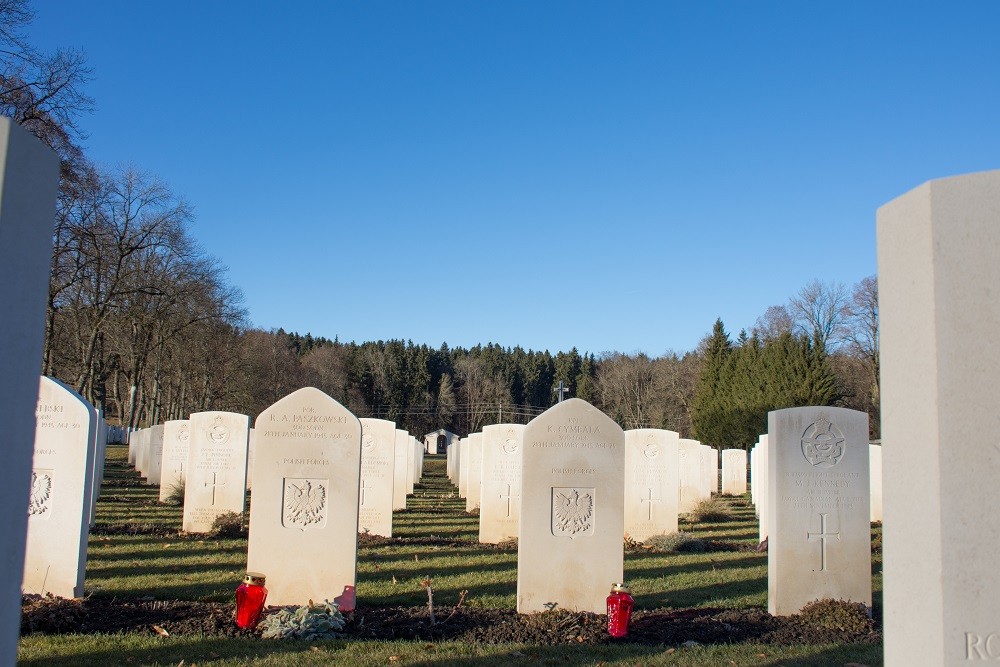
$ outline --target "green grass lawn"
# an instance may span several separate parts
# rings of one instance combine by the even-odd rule
[[[345,660],[352,665],[485,665],[499,660],[509,664],[710,665],[882,664],[882,648],[874,645],[806,646],[719,645],[694,647],[592,646],[545,647],[344,640],[314,644],[184,636],[166,638],[142,635],[23,636],[19,646],[19,663],[27,665],[192,664],[233,665],[320,665]],[[158,504],[156,487],[114,485],[117,480],[137,477],[125,464],[125,447],[109,447],[105,488],[97,510],[97,525],[90,539],[86,583],[87,595],[120,598],[151,597],[166,600],[231,601],[246,566],[246,540],[136,533],[153,524],[179,530],[182,510]],[[442,457],[426,458],[426,475],[408,502],[409,509],[394,516],[394,536],[405,538],[432,537],[469,542],[460,546],[411,543],[359,547],[357,593],[360,606],[425,606],[427,599],[421,580],[431,578],[436,605],[451,606],[466,591],[464,605],[501,608],[515,607],[517,551],[477,546],[478,518],[464,513],[464,503],[445,477]],[[637,608],[767,608],[767,556],[751,551],[713,551],[704,553],[662,554],[630,549],[625,556],[625,580],[631,585]],[[730,522],[683,524],[681,529],[703,539],[750,545],[757,544],[757,523],[748,496],[724,499],[734,517]],[[873,553],[873,591],[876,618],[881,617],[881,553]],[[877,525],[872,534],[881,539]]]

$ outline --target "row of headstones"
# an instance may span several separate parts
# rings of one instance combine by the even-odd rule
[[[750,459],[751,501],[759,521],[759,541],[763,542],[768,536],[768,523],[767,519],[768,505],[768,435],[760,435],[758,441],[750,450]],[[882,488],[882,451],[881,444],[869,443],[868,463],[869,467],[869,518],[871,522],[881,522],[883,517]]]
[[[607,585],[621,579],[627,498],[633,497],[649,518],[654,480],[663,497],[679,498],[677,476],[680,466],[678,439],[665,431],[623,431],[611,419],[582,400],[572,399],[547,411],[523,428],[512,425],[484,429],[485,451],[508,457],[508,467],[492,466],[492,471],[521,468],[520,494],[507,485],[506,502],[519,498],[518,610],[535,612],[550,605],[599,612]],[[257,419],[254,502],[250,514],[248,569],[267,572],[275,604],[293,604],[334,592],[343,609],[353,609],[357,542],[365,452],[378,450],[379,428],[395,447],[397,431],[390,422],[362,422],[321,391],[306,387],[265,410]],[[868,447],[856,445],[867,431],[866,416],[846,410],[801,408],[772,413],[769,440],[776,448],[768,457],[769,603],[774,613],[792,613],[817,596],[870,602],[870,564],[868,537]],[[97,483],[98,415],[83,399],[55,380],[41,378],[24,590],[75,596],[82,594],[87,534]],[[185,529],[210,522],[205,515],[243,510],[249,418],[232,413],[195,413],[188,422],[188,466],[185,472]],[[154,449],[142,433],[136,433],[132,448],[138,461],[149,460]],[[401,439],[415,461],[424,447],[406,433]],[[698,454],[697,479],[717,476]],[[818,564],[809,555],[813,540],[821,542]],[[74,550],[65,548],[68,534],[80,536]],[[647,490],[647,504],[629,486]],[[410,481],[415,475],[401,465]]]
[[[70,598],[82,596],[87,559],[87,541],[103,476],[108,431],[107,424],[90,403],[56,379],[40,378],[22,591]],[[227,511],[243,512],[251,431],[246,414],[208,412],[129,433],[129,458],[152,484],[162,470],[170,474],[161,476],[161,499],[168,479],[185,485],[184,530],[195,533],[211,530],[213,518]],[[354,520],[351,529],[391,536],[393,510],[406,508],[406,498],[423,469],[423,445],[389,421],[363,419],[364,431],[359,443],[360,463],[355,473]],[[277,501],[282,509],[281,524],[296,531],[326,526],[328,479],[285,477]],[[317,421],[328,417],[305,414],[290,416],[293,437],[316,440],[319,450],[298,455],[289,450],[270,457],[262,466],[278,468],[340,465],[336,447]],[[276,499],[258,495],[258,503],[266,507]]]
[[[677,532],[679,515],[690,512],[719,489],[719,452],[694,440],[680,438],[676,432],[658,429],[625,430],[625,532],[631,539],[641,542],[652,536]],[[496,424],[460,439],[447,447],[447,474],[462,498],[466,499],[466,511],[479,511],[479,542],[498,543],[518,536],[520,511],[523,424]],[[726,449],[723,453],[722,493],[741,496],[747,489],[746,451]]]
[[[212,411],[192,414],[187,420],[171,420],[159,425],[134,431],[128,441],[128,460],[149,484],[159,486],[159,501],[164,502],[179,489],[183,489],[184,505],[182,527],[185,532],[209,532],[216,518],[225,512],[243,512],[246,501],[245,491],[252,491],[255,466],[256,429],[249,427],[249,417],[238,413]],[[395,428],[395,422],[384,420],[362,418],[363,435],[358,510],[360,531],[391,538],[393,510],[406,509],[406,500],[422,475],[424,446],[405,430]],[[308,429],[309,424],[296,424],[297,428]]]
[[[654,471],[663,450],[655,438],[667,439],[663,432],[634,432],[631,437],[606,416],[585,402],[573,398],[554,407],[528,424],[521,435],[521,504],[518,537],[518,611],[541,611],[556,603],[559,607],[600,612],[608,584],[621,580],[623,572],[623,541],[629,498],[649,497],[647,471]],[[770,412],[768,439],[772,449],[767,466],[772,491],[767,494],[769,607],[773,614],[793,614],[811,601],[823,598],[851,600],[871,606],[871,592],[867,414],[844,409],[807,407]]]

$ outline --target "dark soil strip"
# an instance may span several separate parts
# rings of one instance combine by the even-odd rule
[[[347,616],[346,637],[371,639],[442,640],[491,643],[515,642],[542,645],[579,644],[591,645],[618,642],[648,645],[678,645],[691,641],[706,644],[758,642],[782,645],[828,643],[880,643],[881,632],[859,607],[840,603],[818,603],[824,607],[793,617],[774,617],[759,609],[741,610],[696,609],[636,611],[627,639],[614,641],[607,633],[605,615],[556,611],[522,616],[513,610],[499,609],[437,607],[435,624],[431,625],[426,607],[361,608]],[[172,635],[196,634],[233,637],[255,635],[238,629],[233,622],[234,604],[104,599],[68,600],[25,595],[22,600],[21,633],[122,633],[157,634],[156,626]]]

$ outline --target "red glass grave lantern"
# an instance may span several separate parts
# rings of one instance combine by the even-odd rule
[[[634,600],[625,584],[617,583],[612,586],[611,592],[607,598],[608,631],[611,636],[617,638],[624,637],[627,633],[634,605]]]
[[[264,584],[266,579],[264,574],[248,572],[245,577],[242,584],[236,589],[236,625],[242,629],[253,629],[258,623],[263,611],[267,595],[267,590]]]

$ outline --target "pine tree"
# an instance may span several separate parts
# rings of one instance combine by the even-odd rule
[[[693,429],[695,436],[705,444],[716,446],[727,444],[727,423],[726,406],[728,395],[727,371],[732,371],[729,361],[732,350],[732,344],[720,318],[716,322],[705,347],[703,368],[694,399]]]

